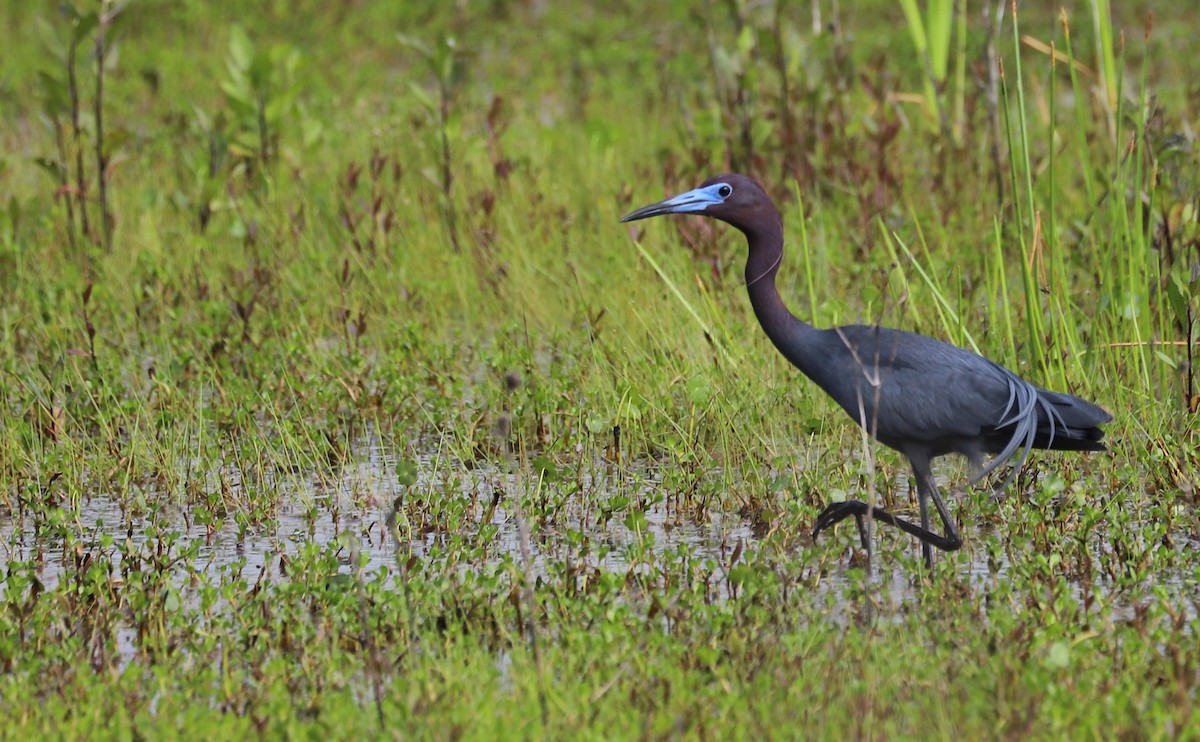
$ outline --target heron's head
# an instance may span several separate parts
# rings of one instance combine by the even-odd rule
[[[734,174],[726,174],[709,179],[697,188],[659,202],[645,206],[630,213],[622,218],[622,223],[667,214],[692,214],[711,217],[724,221],[744,231],[755,229],[759,220],[772,220],[778,224],[779,216],[769,197],[756,182],[745,176]]]

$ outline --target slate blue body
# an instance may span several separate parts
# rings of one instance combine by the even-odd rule
[[[1044,390],[980,355],[923,335],[878,326],[856,325],[820,330],[792,315],[779,296],[775,280],[783,255],[782,219],[769,197],[752,179],[729,173],[709,180],[696,189],[634,211],[621,220],[627,221],[674,213],[686,213],[724,220],[745,234],[749,249],[745,272],[748,293],[758,321],[777,349],[878,441],[904,454],[910,461],[917,485],[922,524],[918,526],[860,501],[832,502],[817,518],[812,537],[851,515],[857,520],[865,549],[870,547],[862,519],[867,515],[920,538],[926,563],[932,564],[932,547],[953,551],[963,543],[933,481],[930,459],[952,453],[966,456],[975,470],[971,482],[977,481],[1022,451],[1010,481],[1033,449],[1104,451],[1100,426],[1112,417],[1096,405],[1072,395]],[[933,501],[946,531],[943,536],[929,530],[928,502]],[[985,453],[996,457],[984,467]]]

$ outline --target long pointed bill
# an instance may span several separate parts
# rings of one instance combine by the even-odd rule
[[[710,206],[722,203],[725,199],[718,193],[723,184],[715,184],[710,186],[695,189],[681,194],[669,199],[645,206],[632,212],[621,219],[622,223],[667,214],[700,212]]]

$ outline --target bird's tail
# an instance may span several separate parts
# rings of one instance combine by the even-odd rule
[[[1094,404],[1072,395],[1049,391],[1035,386],[1038,398],[1038,422],[1032,445],[1036,448],[1043,449],[1085,451],[1104,451],[1106,447],[1102,440],[1104,433],[1098,426],[1111,420],[1111,415]]]
[[[1007,487],[1028,458],[1030,451],[1035,448],[1061,450],[1096,451],[1107,450],[1102,441],[1104,433],[1098,426],[1112,419],[1110,414],[1097,406],[1073,395],[1048,391],[1027,382],[997,365],[1008,380],[1010,394],[1005,416],[996,426],[992,437],[1002,450],[992,461],[972,478],[973,483],[981,480],[1012,457],[1019,449],[1023,449],[1021,456],[1009,477],[999,489]]]

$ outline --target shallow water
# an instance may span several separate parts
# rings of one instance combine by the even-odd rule
[[[488,512],[494,491],[517,492],[530,483],[493,467],[446,461],[434,453],[418,457],[417,483],[408,489],[396,482],[396,460],[379,446],[364,446],[354,462],[317,482],[298,479],[276,483],[282,495],[273,520],[265,527],[240,529],[231,518],[214,529],[193,521],[182,506],[172,503],[157,506],[150,515],[132,516],[109,493],[96,493],[71,514],[75,542],[87,549],[100,549],[103,536],[149,548],[153,531],[178,533],[175,549],[181,551],[194,546],[198,552],[187,568],[213,577],[239,564],[242,576],[252,582],[263,576],[285,578],[283,565],[307,546],[336,547],[345,573],[350,573],[355,551],[365,556],[365,573],[397,569],[399,558],[445,556],[449,534],[402,523],[400,542],[388,530],[396,498],[436,497],[450,487],[473,508],[466,521],[477,532]],[[497,529],[484,548],[456,560],[458,570],[477,570],[508,561],[524,567],[523,541],[527,544],[532,575],[545,576],[547,563],[567,559],[586,569],[622,573],[629,571],[631,551],[652,537],[649,553],[656,557],[682,550],[691,559],[713,559],[719,565],[729,565],[735,551],[756,551],[762,543],[751,522],[734,514],[711,509],[700,522],[666,504],[648,506],[642,534],[625,527],[621,512],[603,523],[598,522],[599,499],[618,491],[632,501],[653,496],[661,487],[661,472],[651,460],[621,467],[599,460],[581,477],[581,490],[561,505],[552,520],[539,524],[530,538],[522,539],[519,516],[506,495],[491,512],[490,523]],[[65,553],[61,539],[35,536],[30,522],[18,514],[0,518],[0,556],[5,561],[35,561],[42,585],[53,590],[74,554]],[[963,583],[977,591],[1006,578],[1011,566],[1004,550],[990,556],[983,544],[989,537],[976,528],[967,526],[963,534],[969,546],[958,558]],[[895,607],[919,598],[919,583],[906,569],[877,556],[880,568],[872,584],[876,605]],[[793,558],[810,562],[818,600],[856,584],[844,556],[826,564],[798,549]],[[1134,600],[1124,600],[1109,586],[1097,583],[1120,615],[1135,610]],[[1157,584],[1173,593],[1187,594],[1183,578],[1173,574]],[[590,545],[580,553],[570,542],[570,529],[586,533]],[[107,550],[119,569],[121,552],[111,547]],[[1181,601],[1185,611],[1195,616],[1196,602]],[[123,648],[133,649],[132,637],[119,638]],[[236,472],[227,472],[226,480],[238,487]],[[728,585],[717,585],[720,597],[728,597]],[[1080,598],[1084,586],[1072,583],[1071,590]],[[168,496],[148,491],[147,501]],[[1176,548],[1196,548],[1190,541]],[[635,571],[650,571],[643,563]]]
[[[194,563],[201,571],[215,574],[244,559],[241,571],[246,578],[256,578],[265,567],[268,575],[278,571],[281,558],[288,559],[306,545],[340,545],[348,566],[354,549],[366,557],[365,572],[396,566],[398,554],[426,557],[446,535],[401,527],[407,537],[399,545],[388,526],[395,499],[409,492],[440,492],[445,483],[430,481],[429,471],[446,467],[432,462],[433,455],[418,457],[418,482],[409,490],[396,483],[394,460],[372,447],[354,464],[341,468],[333,486],[310,483],[279,483],[285,493],[269,526],[239,529],[232,518],[214,530],[191,519],[177,503],[161,504],[151,515],[133,516],[110,493],[98,493],[82,502],[71,514],[75,542],[98,549],[105,534],[115,541],[144,547],[152,530],[178,532],[177,550],[196,546],[199,557]],[[686,544],[695,556],[727,560],[737,544],[753,549],[757,542],[750,524],[736,516],[719,512],[708,513],[704,522],[698,524],[664,506],[648,508],[644,533],[653,537],[652,553],[660,554]],[[0,518],[0,552],[5,562],[35,560],[39,565],[38,575],[47,589],[55,587],[71,555],[64,553],[62,540],[35,536],[30,520],[15,514]],[[454,468],[463,497],[477,499],[475,527],[479,526],[497,487],[513,493],[523,485],[517,478],[492,468],[475,465]],[[536,573],[561,547],[567,529],[595,519],[585,506],[568,503],[552,523],[542,525],[528,541],[533,569]],[[620,513],[603,525],[594,525],[588,535],[609,548],[591,566],[614,571],[629,566],[622,552],[645,537],[623,526]],[[519,518],[505,497],[494,509],[490,522],[499,530],[488,546],[488,562],[495,563],[506,557],[522,564]],[[639,487],[651,489],[659,479],[644,466]],[[584,487],[604,486],[585,476]],[[158,494],[150,491],[145,499],[151,500]],[[112,556],[119,565],[119,551]]]

